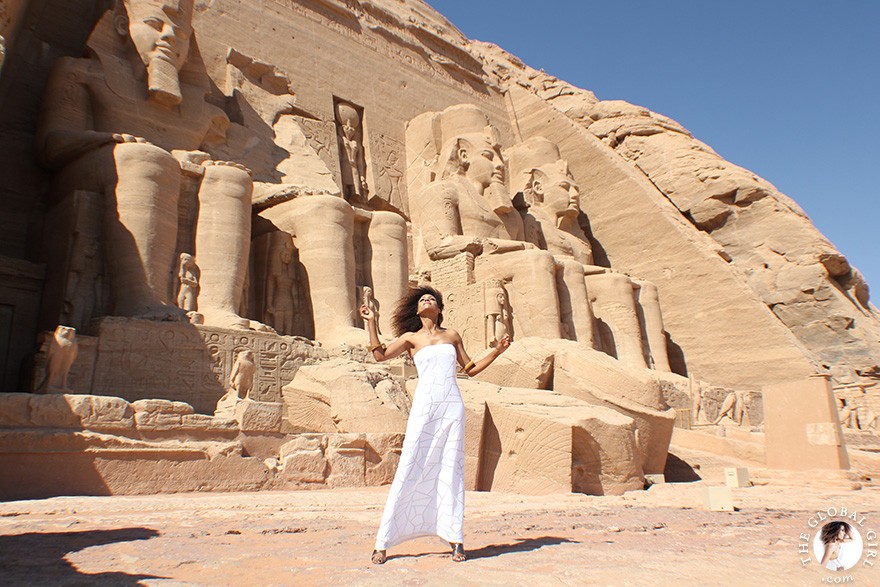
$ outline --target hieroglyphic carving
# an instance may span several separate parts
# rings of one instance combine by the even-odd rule
[[[372,143],[372,150],[377,171],[377,184],[374,188],[374,192],[394,208],[402,212],[405,216],[409,217],[409,208],[405,189],[403,159],[405,155],[405,147],[403,142],[380,133]]]
[[[331,171],[334,183],[341,186],[340,179],[341,174],[338,157],[336,156],[337,150],[335,124],[333,120],[317,119],[301,116],[293,116],[294,120],[299,124],[308,141],[309,146],[317,153],[320,158]]]
[[[176,323],[165,323],[117,318],[104,318],[98,324],[99,338],[92,393],[118,396],[131,401],[150,398],[158,398],[188,402],[200,413],[212,413],[218,400],[225,392],[225,382],[230,380],[235,359],[241,351],[249,350],[253,352],[257,369],[251,399],[258,401],[279,401],[281,387],[292,379],[299,366],[327,357],[326,352],[306,340],[293,337],[279,337],[268,333],[246,332]]]
[[[101,244],[103,233],[101,226],[103,207],[101,201],[101,194],[77,190],[72,195],[72,213],[73,219],[72,238],[67,261],[67,277],[64,287],[63,301],[59,321],[75,328],[80,331],[85,330],[92,318],[106,313],[104,290],[107,284],[104,275],[104,256]]]
[[[479,356],[486,347],[485,325],[483,321],[485,288],[482,283],[468,285],[444,289],[444,324],[453,325],[462,337],[465,347],[472,356]]]
[[[254,386],[250,393],[250,398],[256,401],[273,402],[281,401],[280,389],[292,380],[299,367],[304,364],[309,364],[327,356],[325,352],[308,341],[297,337],[280,337],[257,333],[239,333],[227,331],[200,329],[205,342],[212,351],[214,367],[213,372],[223,381],[227,381],[231,376],[235,359],[241,351],[250,350],[254,353],[254,360],[256,367]],[[220,395],[214,398],[215,405]]]

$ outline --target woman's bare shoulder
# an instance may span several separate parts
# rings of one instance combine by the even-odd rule
[[[445,333],[449,339],[455,342],[458,342],[462,340],[461,335],[455,329],[449,328],[445,328]]]

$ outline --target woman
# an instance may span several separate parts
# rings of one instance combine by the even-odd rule
[[[839,571],[847,569],[840,560],[841,550],[844,542],[852,541],[852,535],[850,526],[847,522],[841,521],[833,521],[824,525],[821,531],[821,539],[825,547],[825,551],[820,565],[830,570]]]
[[[460,562],[466,559],[463,543],[464,483],[464,407],[456,381],[456,360],[467,375],[477,375],[510,346],[510,336],[504,336],[490,353],[476,362],[471,361],[464,348],[461,337],[455,330],[442,328],[443,296],[431,287],[424,286],[410,291],[399,303],[393,316],[392,325],[398,338],[386,347],[380,343],[374,311],[364,305],[359,309],[370,335],[370,350],[377,361],[384,361],[409,351],[416,364],[419,380],[414,396],[400,460],[389,494],[372,557],[373,564],[382,564],[387,560],[386,549],[416,537],[437,535],[451,544],[453,561]]]

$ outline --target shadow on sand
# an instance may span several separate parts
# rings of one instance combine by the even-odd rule
[[[466,550],[468,560],[494,557],[507,554],[537,550],[545,546],[549,546],[567,543],[577,544],[577,541],[566,538],[551,536],[542,536],[544,537],[517,539],[515,542],[502,544],[492,544],[471,550]],[[416,554],[411,554],[389,555],[387,560],[409,558],[418,558],[424,556],[435,556],[439,554],[451,554],[451,549],[447,552],[431,552]]]
[[[144,579],[160,579],[165,578],[151,575],[137,575],[112,571],[92,574],[81,572],[65,558],[67,554],[92,547],[114,543],[148,539],[159,536],[159,532],[148,528],[135,527],[129,528],[72,532],[40,533],[39,532],[0,536],[0,566],[3,570],[1,582],[4,586],[23,585],[64,585],[137,586]]]

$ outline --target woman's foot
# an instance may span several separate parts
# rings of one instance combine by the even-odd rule
[[[464,562],[467,558],[462,543],[452,543],[452,558],[453,562]]]
[[[372,563],[377,565],[386,563],[387,558],[385,550],[374,550],[371,557]]]

